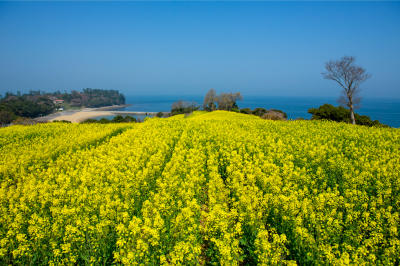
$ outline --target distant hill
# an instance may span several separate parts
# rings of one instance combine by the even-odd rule
[[[22,94],[18,91],[15,95],[13,92],[6,92],[4,96],[0,95],[0,124],[6,124],[20,117],[34,118],[43,115],[51,114],[58,107],[62,107],[66,109],[73,107],[84,107],[93,108],[125,104],[125,96],[117,90],[106,90],[86,88],[81,92],[73,90],[69,93],[62,93],[58,91],[52,93],[48,93],[39,90],[37,91],[30,90],[29,93]],[[63,100],[63,103],[56,103],[55,100]]]
[[[41,115],[46,115],[52,113],[54,109],[54,105],[52,101],[46,97],[41,96],[36,99],[35,102],[28,100],[23,97],[19,96],[10,96],[0,102],[0,124],[7,124],[14,120],[18,119],[19,117],[23,117],[32,118],[37,117]]]
[[[64,100],[69,103],[71,107],[80,107],[82,106],[91,108],[108,106],[125,104],[125,96],[117,90],[105,90],[86,88],[88,89],[83,89],[83,92],[73,91],[69,94],[65,93],[66,94],[57,95],[59,99]]]

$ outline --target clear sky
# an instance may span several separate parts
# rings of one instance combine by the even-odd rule
[[[144,94],[194,95],[205,94],[211,87],[220,92],[241,92],[245,95],[338,96],[340,88],[334,81],[323,80],[324,63],[330,59],[338,59],[346,54],[356,56],[359,64],[373,76],[362,85],[365,97],[400,97],[400,2],[0,2],[0,94],[9,91],[43,90],[47,92],[78,90],[84,88],[117,89],[127,95]]]

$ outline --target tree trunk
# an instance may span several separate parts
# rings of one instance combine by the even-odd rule
[[[354,126],[356,124],[355,121],[354,111],[353,109],[353,105],[351,102],[350,107],[350,116],[351,122]]]

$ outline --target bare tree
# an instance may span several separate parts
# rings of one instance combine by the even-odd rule
[[[209,90],[204,99],[203,106],[203,110],[208,110],[215,111],[216,107],[215,101],[216,102],[218,98],[216,92],[216,90],[212,88],[212,89]]]
[[[183,100],[181,100],[181,99],[177,101],[172,104],[171,109],[175,109],[183,107],[183,108],[187,106],[186,105]]]
[[[229,98],[228,105],[228,110],[231,111],[233,106],[235,105],[237,101],[242,101],[243,99],[243,97],[241,93],[240,92],[232,93],[232,92],[228,94],[228,100]]]
[[[182,114],[186,113],[190,113],[194,111],[197,111],[200,107],[200,106],[197,102],[193,101],[192,102],[188,101],[179,100],[175,102],[174,102],[171,107],[171,115]]]
[[[232,93],[233,92],[227,93],[223,93],[222,91],[218,97],[217,104],[218,102],[218,110],[224,110],[231,111],[234,106],[235,106],[237,100],[238,101],[242,101],[243,99],[243,97],[241,93],[240,92]]]
[[[218,106],[218,110],[227,110],[228,103],[229,101],[228,94],[223,92],[221,92],[218,97],[217,102]]]
[[[344,56],[339,60],[331,60],[325,63],[326,72],[321,73],[325,79],[333,80],[339,83],[343,90],[341,91],[342,95],[339,97],[338,102],[350,108],[350,115],[351,123],[355,125],[354,109],[357,109],[361,107],[362,96],[359,95],[361,91],[360,86],[366,80],[371,77],[371,74],[365,73],[365,69],[359,66],[355,65],[356,57],[350,56]]]
[[[241,93],[239,92],[234,93],[230,92],[231,93],[225,93],[223,92],[218,95],[216,94],[216,90],[214,89],[210,89],[206,95],[204,99],[203,106],[203,110],[213,111],[216,110],[214,109],[231,111],[233,107],[237,107],[236,102],[238,101],[242,101],[243,97]],[[218,104],[218,109],[217,107]]]

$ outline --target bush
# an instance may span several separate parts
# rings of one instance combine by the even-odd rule
[[[336,107],[330,104],[325,104],[317,108],[309,108],[308,113],[312,114],[312,116],[311,120],[319,120],[324,119],[339,122],[344,122],[349,123],[350,121],[350,111],[342,106]]]
[[[98,120],[98,123],[105,124],[111,123],[111,121],[109,119],[105,118],[100,118],[102,119]]]
[[[261,118],[267,120],[284,120],[284,118],[279,115],[275,113],[266,113],[262,115]]]
[[[198,111],[200,107],[197,102],[192,102],[180,100],[177,100],[179,101],[173,103],[171,109],[171,116],[173,116],[179,114],[186,114],[191,113],[194,111]]]
[[[0,124],[9,124],[13,119],[14,115],[12,113],[5,111],[0,111]]]
[[[283,115],[283,117],[287,119],[287,114],[284,112],[280,110],[274,109],[271,110],[275,112],[282,113]]]
[[[371,127],[388,127],[390,126],[381,123],[377,120],[371,120],[369,116],[356,114],[355,115],[356,124],[361,125],[363,125]]]
[[[160,118],[164,116],[164,113],[160,111],[161,112],[159,112],[155,115]]]
[[[115,123],[117,123],[124,122],[124,120],[123,122],[124,118],[122,115],[118,115],[114,117],[110,122]]]
[[[53,122],[64,123],[71,123],[71,121],[63,120],[53,120]]]
[[[132,117],[133,116],[128,116],[127,114],[123,120],[123,122],[136,122],[136,118]]]
[[[13,125],[31,125],[36,124],[36,121],[33,120],[29,118],[19,117],[19,118],[13,121],[12,122]]]
[[[255,109],[251,112],[255,115],[257,115],[261,117],[263,115],[268,112],[265,108],[257,108]]]
[[[98,123],[98,120],[91,118],[87,119],[84,121],[80,123]]]
[[[244,108],[240,110],[240,113],[248,114],[252,114],[252,110],[249,108]]]
[[[308,113],[312,114],[311,120],[319,120],[324,119],[333,121],[340,122],[350,123],[350,110],[342,106],[336,107],[330,104],[325,104],[317,108],[309,108]],[[388,125],[382,124],[377,120],[372,121],[369,116],[364,115],[360,115],[355,113],[356,124],[360,125],[380,127],[389,127]]]
[[[114,123],[125,123],[136,122],[136,118],[135,118],[131,116],[127,116],[123,117],[122,115],[117,115],[111,120],[110,120],[106,118],[102,118],[99,120],[93,119],[91,118],[84,121],[81,123],[99,123],[103,124]]]

